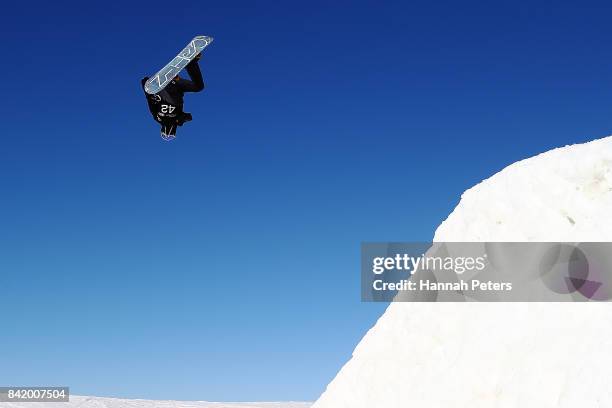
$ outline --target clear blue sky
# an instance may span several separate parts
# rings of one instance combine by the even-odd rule
[[[325,1],[291,2],[23,2],[3,5],[2,56],[4,70],[0,156],[0,311],[0,385],[70,385],[73,393],[125,397],[224,400],[311,400],[317,397],[385,306],[359,303],[359,242],[427,240],[456,204],[462,191],[513,161],[562,145],[612,134],[612,10],[608,3],[522,2],[335,2]],[[148,113],[138,80],[155,72],[197,33],[216,37],[201,63],[208,89],[185,100],[195,120],[180,129],[178,139],[166,144]]]

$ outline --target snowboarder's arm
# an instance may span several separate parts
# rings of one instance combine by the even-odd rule
[[[204,88],[203,77],[196,59],[186,66],[186,70],[191,80],[179,78],[176,84],[181,91],[186,92],[201,92]]]

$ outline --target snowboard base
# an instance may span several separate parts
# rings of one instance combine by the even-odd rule
[[[208,36],[195,36],[190,42],[177,56],[153,76],[148,79],[144,87],[146,93],[151,94],[156,94],[165,88],[179,73],[185,67],[213,41],[213,38]]]

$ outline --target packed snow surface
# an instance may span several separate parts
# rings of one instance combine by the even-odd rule
[[[70,396],[70,402],[62,403],[34,403],[30,402],[14,403],[0,402],[0,408],[109,408],[307,408],[311,406],[311,403],[303,402],[257,402],[250,403],[246,402],[236,403],[191,401],[151,400],[110,398],[77,396]]]
[[[312,408],[518,408],[612,407],[612,303],[392,303],[383,315],[357,346],[351,357]],[[458,206],[436,231],[434,241],[543,241],[560,242],[612,241],[612,137],[583,144],[559,148],[513,164],[464,193]]]

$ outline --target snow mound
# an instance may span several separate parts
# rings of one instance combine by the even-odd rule
[[[52,403],[34,403],[30,402],[16,403],[0,402],[0,408],[109,408],[307,408],[311,406],[311,403],[303,402],[269,402],[237,403],[215,402],[191,401],[151,400],[110,398],[79,396],[70,396],[70,402],[60,403],[56,402]]]
[[[340,371],[312,408],[442,408],[517,408],[612,407],[612,365],[612,306],[608,303],[393,303],[355,349],[352,358]],[[580,145],[567,146],[515,163],[464,193],[458,206],[436,231],[434,241],[564,241],[569,242],[612,241],[612,137]]]

